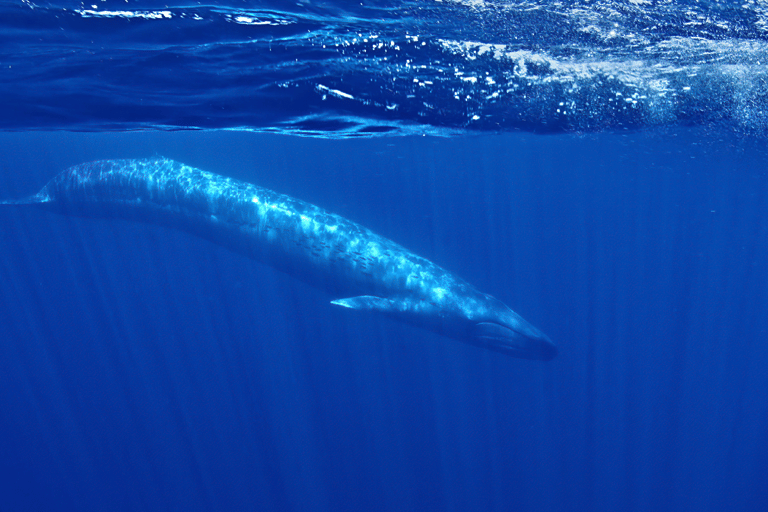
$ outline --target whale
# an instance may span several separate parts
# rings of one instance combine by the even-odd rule
[[[208,172],[165,158],[147,159],[101,160],[72,166],[53,178],[37,193],[24,199],[0,201],[4,205],[32,205],[61,214],[85,217],[118,218],[166,226],[198,236],[286,273],[328,293],[332,305],[353,310],[378,314],[457,340],[522,359],[552,360],[558,349],[548,337],[496,298],[481,292],[449,271],[356,223],[306,202],[245,182]]]

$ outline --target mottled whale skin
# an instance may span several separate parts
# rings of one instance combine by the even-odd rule
[[[550,339],[497,299],[480,292],[459,278],[429,261],[355,223],[310,204],[254,185],[200,170],[168,159],[141,160],[109,160],[86,163],[71,167],[54,178],[38,193],[25,199],[0,203],[17,205],[32,204],[60,213],[83,216],[127,218],[177,228],[207,239],[285,272],[339,297],[333,304],[353,309],[377,312],[455,339],[520,358],[550,360],[558,351]]]

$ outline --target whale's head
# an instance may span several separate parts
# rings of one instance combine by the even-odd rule
[[[470,322],[466,342],[518,358],[538,360],[551,360],[557,355],[558,349],[547,336],[501,302],[490,296],[485,297],[486,306],[484,314]]]
[[[557,349],[549,338],[501,302],[491,296],[472,291],[469,295],[441,295],[446,300],[442,303],[432,300],[425,300],[419,297],[389,298],[374,296],[357,296],[332,301],[333,304],[356,310],[378,312],[400,320],[467,343],[519,358],[538,360],[551,360],[557,355]]]

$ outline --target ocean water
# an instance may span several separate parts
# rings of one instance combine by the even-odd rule
[[[229,2],[195,6],[154,2],[0,2],[0,199],[27,197],[68,166],[97,159],[166,157],[301,198],[371,228],[499,298],[548,335],[560,351],[549,363],[512,358],[379,317],[333,307],[335,297],[253,261],[183,232],[117,219],[81,219],[18,206],[0,209],[0,512],[33,510],[560,511],[760,511],[768,509],[768,155],[766,147],[766,6],[763,2],[537,1],[424,1],[334,2]]]

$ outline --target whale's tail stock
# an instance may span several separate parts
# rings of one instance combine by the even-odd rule
[[[0,200],[0,205],[31,205],[45,203],[50,202],[50,197],[46,194],[42,192],[20,199],[16,199]]]

